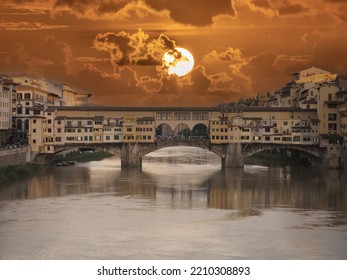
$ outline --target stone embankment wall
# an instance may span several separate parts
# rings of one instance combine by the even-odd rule
[[[19,165],[27,163],[25,162],[30,162],[30,148],[31,147],[27,146],[23,148],[4,149],[0,149],[0,168],[5,167],[11,165]]]
[[[345,151],[344,149],[341,154],[342,166],[344,169],[347,169],[347,150],[345,147]]]

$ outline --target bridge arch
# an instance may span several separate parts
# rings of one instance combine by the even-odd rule
[[[180,163],[194,164],[211,163],[220,163],[220,156],[212,151],[209,150],[203,147],[199,146],[177,145],[179,146],[173,146],[161,147],[154,150],[146,154],[142,157],[143,162],[151,162],[156,159],[159,162],[164,160],[171,163],[175,162]]]
[[[253,143],[251,144],[247,144],[243,146],[242,151],[242,156],[244,160],[256,154],[261,152],[266,151],[278,150],[297,151],[306,155],[309,155],[311,159],[318,160],[322,160],[324,157],[325,153],[324,149],[321,148],[316,146],[312,146],[304,145],[306,146],[298,145],[294,145],[290,144],[286,145],[272,144],[266,144],[262,143],[262,144]]]

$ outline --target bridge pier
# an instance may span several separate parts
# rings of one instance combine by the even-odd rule
[[[137,143],[123,143],[121,149],[121,167],[141,167],[142,165],[142,156],[139,147]]]
[[[222,158],[222,168],[241,168],[245,165],[244,164],[242,153],[242,148],[241,143],[231,143],[226,145],[226,148],[224,153],[221,158]]]

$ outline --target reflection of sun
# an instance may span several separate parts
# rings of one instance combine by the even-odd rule
[[[194,59],[191,53],[187,50],[183,48],[176,48],[174,49],[169,51],[164,54],[162,58],[162,64],[164,68],[167,72],[169,74],[175,74],[178,76],[183,76],[190,72],[193,68],[194,64]]]

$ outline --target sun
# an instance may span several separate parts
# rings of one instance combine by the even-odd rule
[[[163,55],[162,59],[162,63],[163,67],[167,72],[169,75],[174,74],[181,77],[187,74],[193,69],[194,63],[194,59],[192,54],[187,50],[183,48],[178,47],[174,49],[169,51],[168,51]]]

